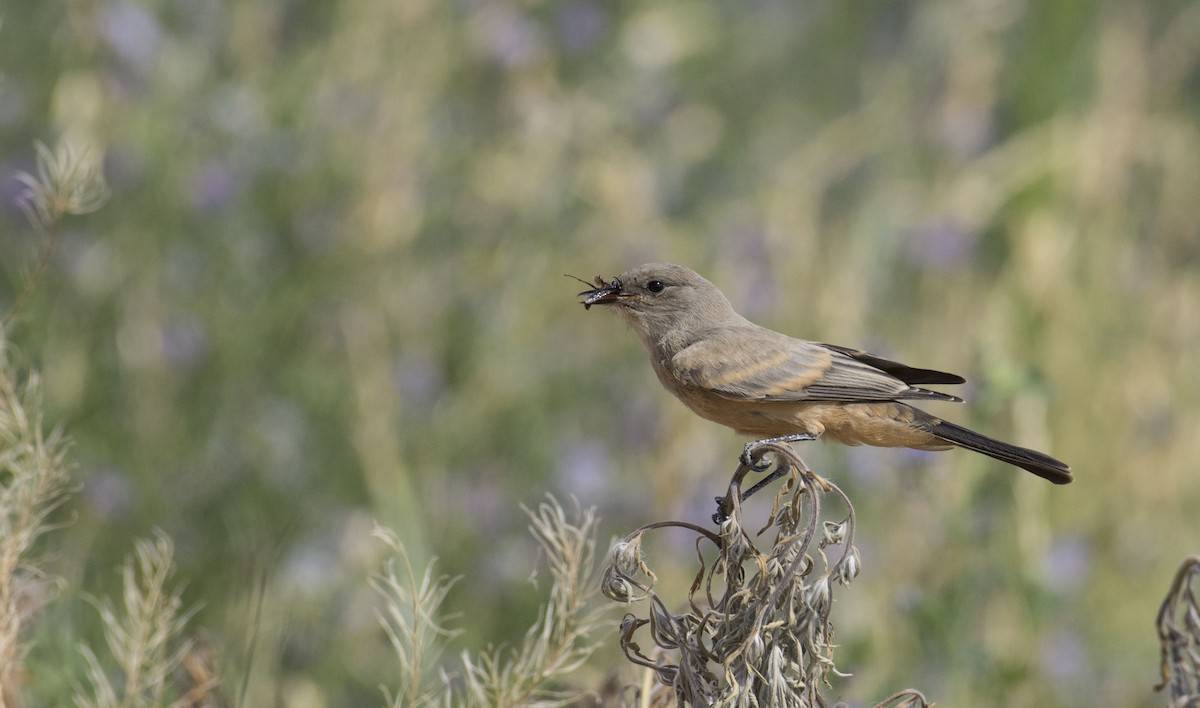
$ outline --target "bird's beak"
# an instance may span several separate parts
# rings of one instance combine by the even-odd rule
[[[596,288],[584,291],[577,295],[586,297],[582,303],[586,309],[590,309],[591,305],[602,304],[612,304],[625,297],[629,297],[632,294],[624,291],[620,280],[614,278],[613,281],[606,283],[601,282]]]

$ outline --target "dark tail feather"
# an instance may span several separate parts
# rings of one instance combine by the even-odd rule
[[[1043,453],[1034,450],[1013,445],[990,438],[960,426],[929,416],[927,420],[920,421],[927,430],[940,439],[966,449],[983,454],[1006,463],[1014,465],[1056,484],[1066,484],[1072,482],[1074,477],[1068,465]]]

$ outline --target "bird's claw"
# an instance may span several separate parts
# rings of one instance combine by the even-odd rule
[[[739,459],[741,463],[754,472],[760,472],[764,471],[770,467],[771,463],[766,459],[765,455],[756,460],[754,459],[753,454],[760,446],[760,441],[753,441],[746,444],[742,454]]]

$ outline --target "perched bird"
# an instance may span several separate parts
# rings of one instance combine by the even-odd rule
[[[749,436],[779,442],[819,438],[843,444],[937,450],[961,447],[1025,469],[1056,484],[1068,484],[1074,478],[1068,465],[1043,453],[995,440],[927,413],[904,402],[924,400],[961,402],[960,398],[923,387],[927,385],[964,383],[962,376],[912,367],[855,349],[793,338],[753,323],[738,314],[716,286],[687,267],[670,264],[646,264],[634,268],[607,282],[597,276],[595,287],[580,293],[584,307],[610,305],[638,334],[660,383],[698,415]],[[749,464],[753,443],[748,445],[743,460]]]

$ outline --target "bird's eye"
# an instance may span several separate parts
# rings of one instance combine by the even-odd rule
[[[650,292],[654,293],[658,293],[664,291],[665,285],[662,281],[658,280],[652,280],[647,284],[647,288]]]

